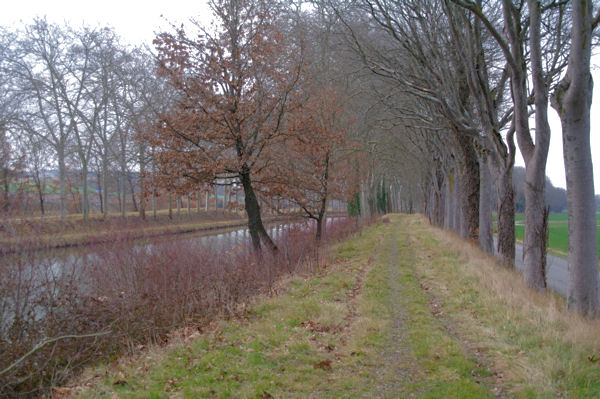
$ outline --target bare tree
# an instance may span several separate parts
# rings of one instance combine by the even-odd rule
[[[14,173],[16,156],[14,150],[14,144],[10,132],[10,128],[14,123],[18,115],[18,109],[16,105],[19,101],[18,93],[14,92],[14,85],[13,76],[10,63],[11,44],[15,39],[15,35],[8,32],[2,29],[0,32],[0,183],[3,193],[1,208],[4,211],[9,211],[10,205],[10,183]]]
[[[443,1],[454,41],[454,48],[461,55],[460,59],[467,73],[467,82],[474,103],[479,124],[487,142],[482,144],[482,176],[485,176],[485,169],[490,168],[494,179],[497,191],[498,239],[497,252],[501,263],[514,268],[515,246],[514,213],[514,195],[512,173],[515,157],[514,126],[507,127],[512,118],[512,107],[505,95],[509,74],[499,48],[492,37],[487,33],[478,19],[471,20],[462,12],[451,6],[448,1]],[[480,233],[486,237],[482,242],[482,248],[490,247],[491,219],[480,210]],[[485,185],[490,180],[483,178],[480,200],[485,210],[493,202],[484,198],[488,189]],[[477,1],[478,6],[482,7],[482,1]],[[503,129],[506,133],[504,138],[502,134]],[[483,157],[489,162],[483,162]]]
[[[66,212],[66,162],[69,140],[72,133],[72,121],[69,117],[67,105],[61,91],[61,86],[65,86],[70,72],[68,58],[70,40],[67,36],[66,32],[42,19],[36,19],[18,38],[13,50],[9,56],[11,71],[14,75],[19,90],[26,102],[22,107],[19,120],[19,128],[28,134],[38,135],[42,139],[54,150],[57,159],[59,176],[60,210],[61,218],[65,218]]]
[[[545,225],[545,170],[549,145],[550,133],[547,120],[547,101],[549,89],[553,80],[559,75],[564,65],[563,19],[565,3],[555,2],[543,7],[539,1],[529,2],[529,16],[525,12],[525,1],[502,0],[503,22],[503,34],[498,26],[488,18],[488,13],[500,4],[493,2],[485,9],[472,0],[452,0],[456,3],[470,10],[483,24],[500,46],[510,72],[512,97],[514,106],[513,116],[517,142],[525,161],[526,169],[525,193],[526,197],[524,249],[524,278],[528,285],[540,289],[545,289],[546,240]],[[535,138],[530,133],[528,104],[530,99],[527,87],[528,72],[526,67],[530,57],[531,63],[536,119]],[[547,29],[544,36],[541,32],[541,28],[555,25],[557,29]],[[526,52],[529,36],[530,55]],[[549,19],[542,25],[542,18]]]
[[[473,123],[472,106],[466,79],[466,71],[458,59],[451,40],[448,25],[443,23],[444,14],[436,1],[399,1],[385,2],[377,0],[365,0],[361,2],[363,12],[370,16],[372,20],[361,22],[371,26],[361,37],[357,24],[351,25],[349,20],[345,21],[354,45],[362,59],[372,72],[395,83],[395,87],[419,101],[429,102],[428,111],[433,109],[435,114],[444,117],[444,128],[454,136],[458,156],[455,160],[460,161],[464,183],[460,205],[464,237],[478,241],[479,217],[479,163],[475,143],[479,136],[478,126]],[[417,115],[419,124],[427,123],[430,129],[438,129],[437,120],[428,113]],[[435,59],[447,60],[446,64],[430,62]]]
[[[568,219],[569,223],[569,248],[568,257],[569,277],[567,297],[567,307],[587,316],[597,316],[600,311],[600,305],[598,299],[598,284],[599,280],[598,265],[597,231],[595,209],[593,169],[591,157],[590,138],[590,109],[592,101],[593,82],[590,70],[590,64],[592,41],[592,31],[598,23],[600,12],[593,18],[592,0],[572,2],[572,13],[571,45],[567,73],[552,94],[552,104],[561,118],[563,141],[563,150],[567,184]]]

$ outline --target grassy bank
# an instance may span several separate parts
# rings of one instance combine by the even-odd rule
[[[40,397],[52,387],[62,384],[91,363],[110,361],[124,355],[135,353],[147,345],[163,344],[170,341],[175,330],[189,326],[196,328],[221,317],[237,315],[255,295],[272,292],[275,283],[282,278],[299,272],[312,273],[323,265],[323,247],[350,235],[357,227],[353,220],[339,219],[329,224],[321,247],[314,239],[315,230],[304,225],[291,225],[274,238],[279,251],[256,253],[245,246],[232,244],[225,248],[210,246],[197,239],[155,241],[151,246],[116,239],[97,248],[91,256],[76,251],[62,258],[53,258],[52,253],[30,252],[2,258],[0,268],[0,397]]]
[[[553,295],[527,290],[518,274],[500,267],[475,248],[446,233],[429,227],[419,217],[393,216],[390,223],[379,224],[337,248],[333,262],[316,276],[293,277],[278,285],[275,295],[258,299],[240,318],[216,322],[204,331],[186,330],[167,347],[152,349],[138,356],[88,370],[83,377],[61,392],[87,397],[134,397],[337,398],[405,397],[452,398],[513,397],[522,398],[555,397],[586,398],[600,395],[600,365],[596,360],[600,355],[600,322],[587,321],[564,311],[564,301]]]

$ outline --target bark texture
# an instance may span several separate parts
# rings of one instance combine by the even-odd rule
[[[493,254],[492,212],[492,194],[491,177],[488,165],[488,159],[486,154],[482,154],[480,157],[480,191],[479,224],[479,242],[482,249],[489,254]]]
[[[512,167],[498,172],[496,180],[496,185],[498,201],[498,206],[497,210],[498,218],[498,232],[497,253],[500,263],[508,267],[513,268],[515,264],[515,224],[514,226],[515,214],[514,189],[512,182]]]
[[[463,198],[461,205],[462,211],[463,237],[470,240],[478,241],[479,219],[479,189],[480,185],[479,164],[478,157],[473,145],[473,139],[463,132],[457,132],[456,137],[461,151],[464,164],[464,172],[462,176]]]

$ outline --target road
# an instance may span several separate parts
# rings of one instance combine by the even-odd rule
[[[547,282],[549,289],[557,293],[566,298],[567,294],[568,280],[568,264],[566,259],[551,254],[547,254]],[[523,271],[523,248],[521,244],[516,244],[515,266],[519,271]],[[600,286],[599,288],[599,300],[600,298]]]
[[[567,260],[563,258],[551,254],[547,254],[547,284],[550,289],[564,297],[567,297],[568,273],[568,267]],[[523,271],[523,246],[517,243],[516,248],[515,265],[518,270]]]

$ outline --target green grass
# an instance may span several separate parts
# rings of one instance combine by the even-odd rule
[[[600,365],[586,357],[600,354],[600,323],[581,319],[564,311],[564,301],[556,296],[527,289],[518,274],[498,266],[477,249],[441,231],[429,228],[421,218],[412,216],[390,216],[392,222],[369,227],[363,234],[338,246],[330,265],[316,276],[295,276],[277,286],[278,295],[257,299],[241,317],[213,322],[201,333],[183,334],[188,340],[161,347],[87,371],[80,379],[86,387],[79,397],[165,398],[169,397],[206,398],[366,398],[379,397],[460,398],[512,397],[519,398],[548,398],[555,397],[584,398],[600,396]]]
[[[208,333],[204,334],[185,346],[158,349],[150,355],[133,360],[120,370],[113,370],[82,397],[109,397],[112,392],[124,398],[170,397],[174,395],[191,398],[204,397],[226,398],[231,397],[252,398],[275,397],[291,397],[304,398],[315,392],[320,392],[319,396],[334,397],[341,391],[360,393],[364,389],[353,373],[345,374],[343,370],[355,370],[356,364],[362,363],[365,353],[347,342],[346,324],[355,305],[350,295],[368,264],[368,259],[384,227],[378,226],[369,229],[366,234],[339,247],[335,256],[337,266],[332,266],[326,273],[308,278],[295,277],[286,283],[282,294],[272,298],[264,298],[251,307],[242,319],[220,322]],[[358,335],[360,342],[376,342],[378,333],[367,323],[367,327]]]
[[[568,220],[568,215],[565,211],[561,213],[550,213],[549,216],[549,222],[567,222]],[[525,219],[525,214],[523,213],[516,213],[515,216],[515,221],[524,221]],[[599,224],[600,222],[600,212],[596,212],[596,219]],[[497,219],[498,218],[493,219],[496,221]]]
[[[549,217],[549,223],[548,246],[550,252],[558,256],[566,257],[568,250],[568,225],[565,218],[565,222],[558,218]],[[515,235],[517,240],[521,242],[523,241],[524,233],[524,225],[518,223],[515,227]],[[598,241],[598,245],[599,257],[600,255],[600,234],[597,235]],[[600,227],[596,230],[600,233]]]
[[[417,250],[423,250],[427,255],[427,260],[419,265],[416,274],[438,304],[450,329],[483,356],[481,361],[488,364],[501,389],[510,397],[523,398],[552,398],[556,397],[587,398],[600,396],[600,371],[598,364],[589,360],[600,350],[600,340],[596,334],[600,325],[597,321],[585,320],[574,314],[565,311],[564,299],[550,293],[539,293],[527,288],[518,273],[498,266],[479,251],[466,245],[438,230],[433,235],[429,229],[416,227],[411,230],[430,243],[423,246],[417,245]]]
[[[548,246],[549,252],[557,256],[566,257],[568,252],[568,213],[551,213],[549,216],[549,233]],[[515,234],[517,241],[522,243],[524,235],[524,229],[525,213],[517,213],[515,216]],[[598,244],[599,258],[600,256],[600,213],[596,213],[596,217],[598,228]],[[494,214],[494,223],[497,223],[497,218]]]
[[[405,393],[413,394],[423,398],[479,398],[494,397],[489,389],[489,370],[480,364],[474,356],[468,352],[446,327],[441,319],[435,316],[437,309],[431,305],[436,305],[423,287],[418,275],[418,265],[423,254],[420,245],[406,235],[394,244],[399,246],[401,256],[396,264],[389,264],[388,267],[398,267],[400,271],[399,278],[402,288],[401,306],[405,309],[405,320],[407,331],[407,342],[411,356],[415,359],[418,365],[412,372],[421,375],[406,383]],[[429,247],[430,242],[426,242],[425,246]]]

